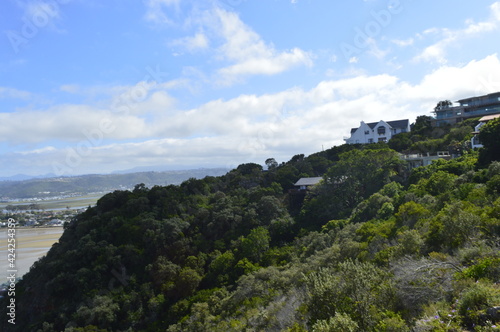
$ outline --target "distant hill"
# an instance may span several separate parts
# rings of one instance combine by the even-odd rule
[[[189,171],[193,170],[193,166],[179,165],[174,166],[162,165],[158,165],[156,166],[139,166],[128,169],[124,169],[111,172],[111,174],[127,174],[131,173],[154,172],[165,172],[176,171],[174,172],[183,171]],[[194,170],[213,169],[223,169],[227,171],[226,172],[230,170],[220,165],[212,165],[200,166]]]
[[[160,185],[179,184],[190,178],[195,178],[199,179],[208,176],[218,176],[223,175],[229,171],[225,168],[209,168],[205,169],[198,169],[171,171],[163,171],[159,172],[153,171],[122,174],[94,174],[70,177],[64,177],[40,178],[17,181],[0,181],[0,198],[17,199],[40,197],[40,198],[75,194],[85,194],[95,192],[106,192],[121,189],[132,189],[135,185],[143,183],[147,187],[151,187],[155,185]]]
[[[40,175],[36,176],[23,174],[18,174],[6,177],[0,177],[0,181],[22,181],[31,179],[35,179],[48,178],[55,177],[56,175],[52,173],[51,173],[44,175]]]

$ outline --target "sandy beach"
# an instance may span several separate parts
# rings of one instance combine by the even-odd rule
[[[63,227],[49,227],[47,228],[17,228],[15,234],[16,243],[15,258],[15,264],[17,272],[16,276],[20,277],[29,271],[32,264],[41,257],[45,255],[53,244],[58,241],[63,232]],[[8,255],[10,253],[8,250],[8,232],[7,228],[2,228],[0,231],[0,276],[8,273],[6,272],[12,268],[9,268]]]

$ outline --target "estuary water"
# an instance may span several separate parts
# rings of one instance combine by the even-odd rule
[[[58,241],[63,232],[63,227],[31,228],[16,228],[14,237],[15,241],[15,258],[8,255],[14,252],[8,250],[13,248],[8,246],[8,227],[0,228],[0,284],[5,282],[10,270],[16,270],[16,277],[22,277],[39,258],[45,255],[54,243]],[[9,259],[14,259],[14,268],[11,268]]]

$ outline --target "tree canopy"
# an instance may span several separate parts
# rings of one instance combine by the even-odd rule
[[[481,129],[479,133],[479,141],[483,144],[483,148],[480,153],[479,161],[481,165],[486,165],[494,161],[500,160],[500,118],[498,118],[490,121],[485,124]]]

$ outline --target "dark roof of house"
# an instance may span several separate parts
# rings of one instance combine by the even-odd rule
[[[322,179],[322,177],[310,177],[308,178],[302,178],[298,180],[295,184],[295,186],[310,186],[318,184]]]
[[[405,119],[403,120],[386,121],[387,125],[388,124],[393,128],[407,128],[409,125],[409,120],[407,119]],[[379,122],[367,123],[368,126],[372,129],[376,128],[375,127],[380,121]],[[357,128],[352,128],[351,130],[351,134],[353,134],[359,127]]]
[[[407,128],[409,125],[409,120],[407,119],[403,119],[405,120],[401,120],[389,121],[388,123],[391,127],[396,128]]]
[[[456,101],[462,104],[466,102],[481,99],[487,97],[500,97],[500,92],[496,92],[494,93],[490,93],[490,94],[473,97],[471,97],[463,99]]]

